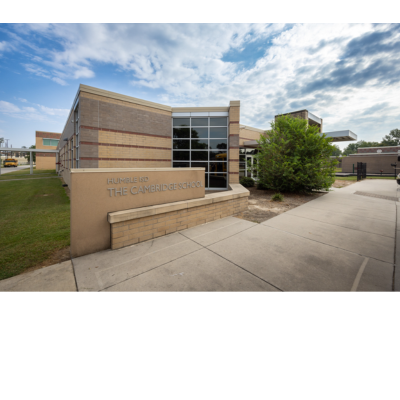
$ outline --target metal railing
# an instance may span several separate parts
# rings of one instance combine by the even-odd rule
[[[367,174],[366,170],[367,166],[367,163],[357,162],[357,181],[359,181],[363,179],[366,179],[366,174]]]

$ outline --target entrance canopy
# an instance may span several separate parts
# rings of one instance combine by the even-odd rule
[[[30,173],[32,176],[33,172],[33,160],[32,153],[59,153],[59,150],[55,149],[51,150],[43,149],[37,149],[17,148],[0,148],[0,154],[3,152],[7,153],[12,152],[22,152],[26,153],[29,152],[30,154]],[[1,172],[1,167],[0,169],[0,174]]]
[[[349,130],[343,130],[341,131],[325,132],[325,135],[333,139],[332,141],[334,142],[349,141],[356,141],[357,139],[357,135],[353,132]]]

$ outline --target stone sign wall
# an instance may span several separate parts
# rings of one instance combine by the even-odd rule
[[[205,194],[204,168],[160,168],[138,169],[134,168],[122,169],[111,168],[107,169],[96,169],[72,169],[70,176],[71,202],[71,256],[76,257],[110,248],[110,225],[107,219],[107,213],[199,198],[203,198]]]

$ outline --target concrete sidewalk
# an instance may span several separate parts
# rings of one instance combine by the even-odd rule
[[[73,268],[78,291],[392,291],[394,266],[396,231],[400,229],[400,223],[396,221],[396,210],[399,206],[396,180],[367,180],[337,190],[260,224],[230,217],[119,250],[109,250],[73,259]],[[32,285],[28,273],[0,282],[0,290],[59,290],[57,284],[74,291],[71,276],[72,269],[61,264],[33,272]],[[51,278],[41,287],[38,281],[45,278],[47,269],[52,277],[59,267],[59,277],[51,285]],[[398,280],[397,291],[400,287],[399,273],[395,276]],[[13,280],[19,284],[8,284]]]

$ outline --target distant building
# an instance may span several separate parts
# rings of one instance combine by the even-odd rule
[[[40,131],[36,131],[35,135],[36,137],[35,146],[36,144],[36,149],[57,149],[58,144],[61,137],[61,133],[48,132]],[[56,169],[56,153],[36,153],[36,169],[41,170],[45,170]]]
[[[354,172],[358,162],[367,163],[367,173],[373,174],[388,173],[394,173],[394,170],[391,164],[398,163],[398,158],[400,154],[400,146],[385,146],[383,147],[370,147],[358,148],[357,152],[356,154],[352,154],[342,159],[342,172],[346,172],[350,173]]]

